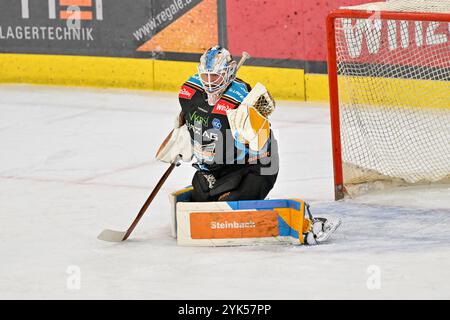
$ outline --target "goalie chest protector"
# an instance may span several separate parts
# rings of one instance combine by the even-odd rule
[[[251,152],[247,146],[237,143],[234,139],[232,135],[227,117],[227,110],[236,109],[248,94],[251,88],[248,84],[238,79],[234,80],[219,100],[214,106],[210,106],[207,101],[207,97],[199,79],[198,75],[194,75],[184,83],[179,93],[179,99],[183,114],[194,145],[194,155],[196,159],[204,165],[204,169],[209,170],[218,170],[225,164],[238,164],[247,163],[251,161],[259,163],[260,159],[272,156],[277,156],[276,143],[272,144],[270,138],[266,145],[260,153]],[[270,162],[265,159],[264,165],[269,166]],[[273,134],[271,136],[273,140]]]

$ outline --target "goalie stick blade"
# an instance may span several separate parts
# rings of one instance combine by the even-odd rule
[[[97,238],[100,240],[110,242],[122,242],[126,234],[126,232],[116,231],[107,229],[105,230],[104,230],[99,234]]]

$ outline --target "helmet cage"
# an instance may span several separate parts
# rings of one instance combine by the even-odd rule
[[[207,94],[220,94],[220,91],[225,89],[235,78],[236,66],[236,62],[232,60],[231,56],[227,50],[223,49],[212,48],[205,53],[201,58],[200,63],[198,66],[198,74],[203,87]],[[216,49],[216,54],[210,54]]]

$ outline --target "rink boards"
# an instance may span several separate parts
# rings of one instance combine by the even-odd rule
[[[171,194],[170,199],[172,206],[172,235],[177,238],[178,245],[189,246],[232,246],[266,244],[304,244],[304,239],[303,235],[309,227],[309,221],[307,217],[307,205],[303,200],[279,199],[275,200],[220,202],[189,202],[191,189],[187,188]]]

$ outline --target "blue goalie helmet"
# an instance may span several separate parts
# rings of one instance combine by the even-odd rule
[[[208,96],[208,103],[211,105],[215,105],[230,83],[235,79],[237,63],[233,59],[229,51],[219,46],[216,46],[209,49],[201,56],[200,63],[198,67],[198,74],[201,81],[202,85]]]

